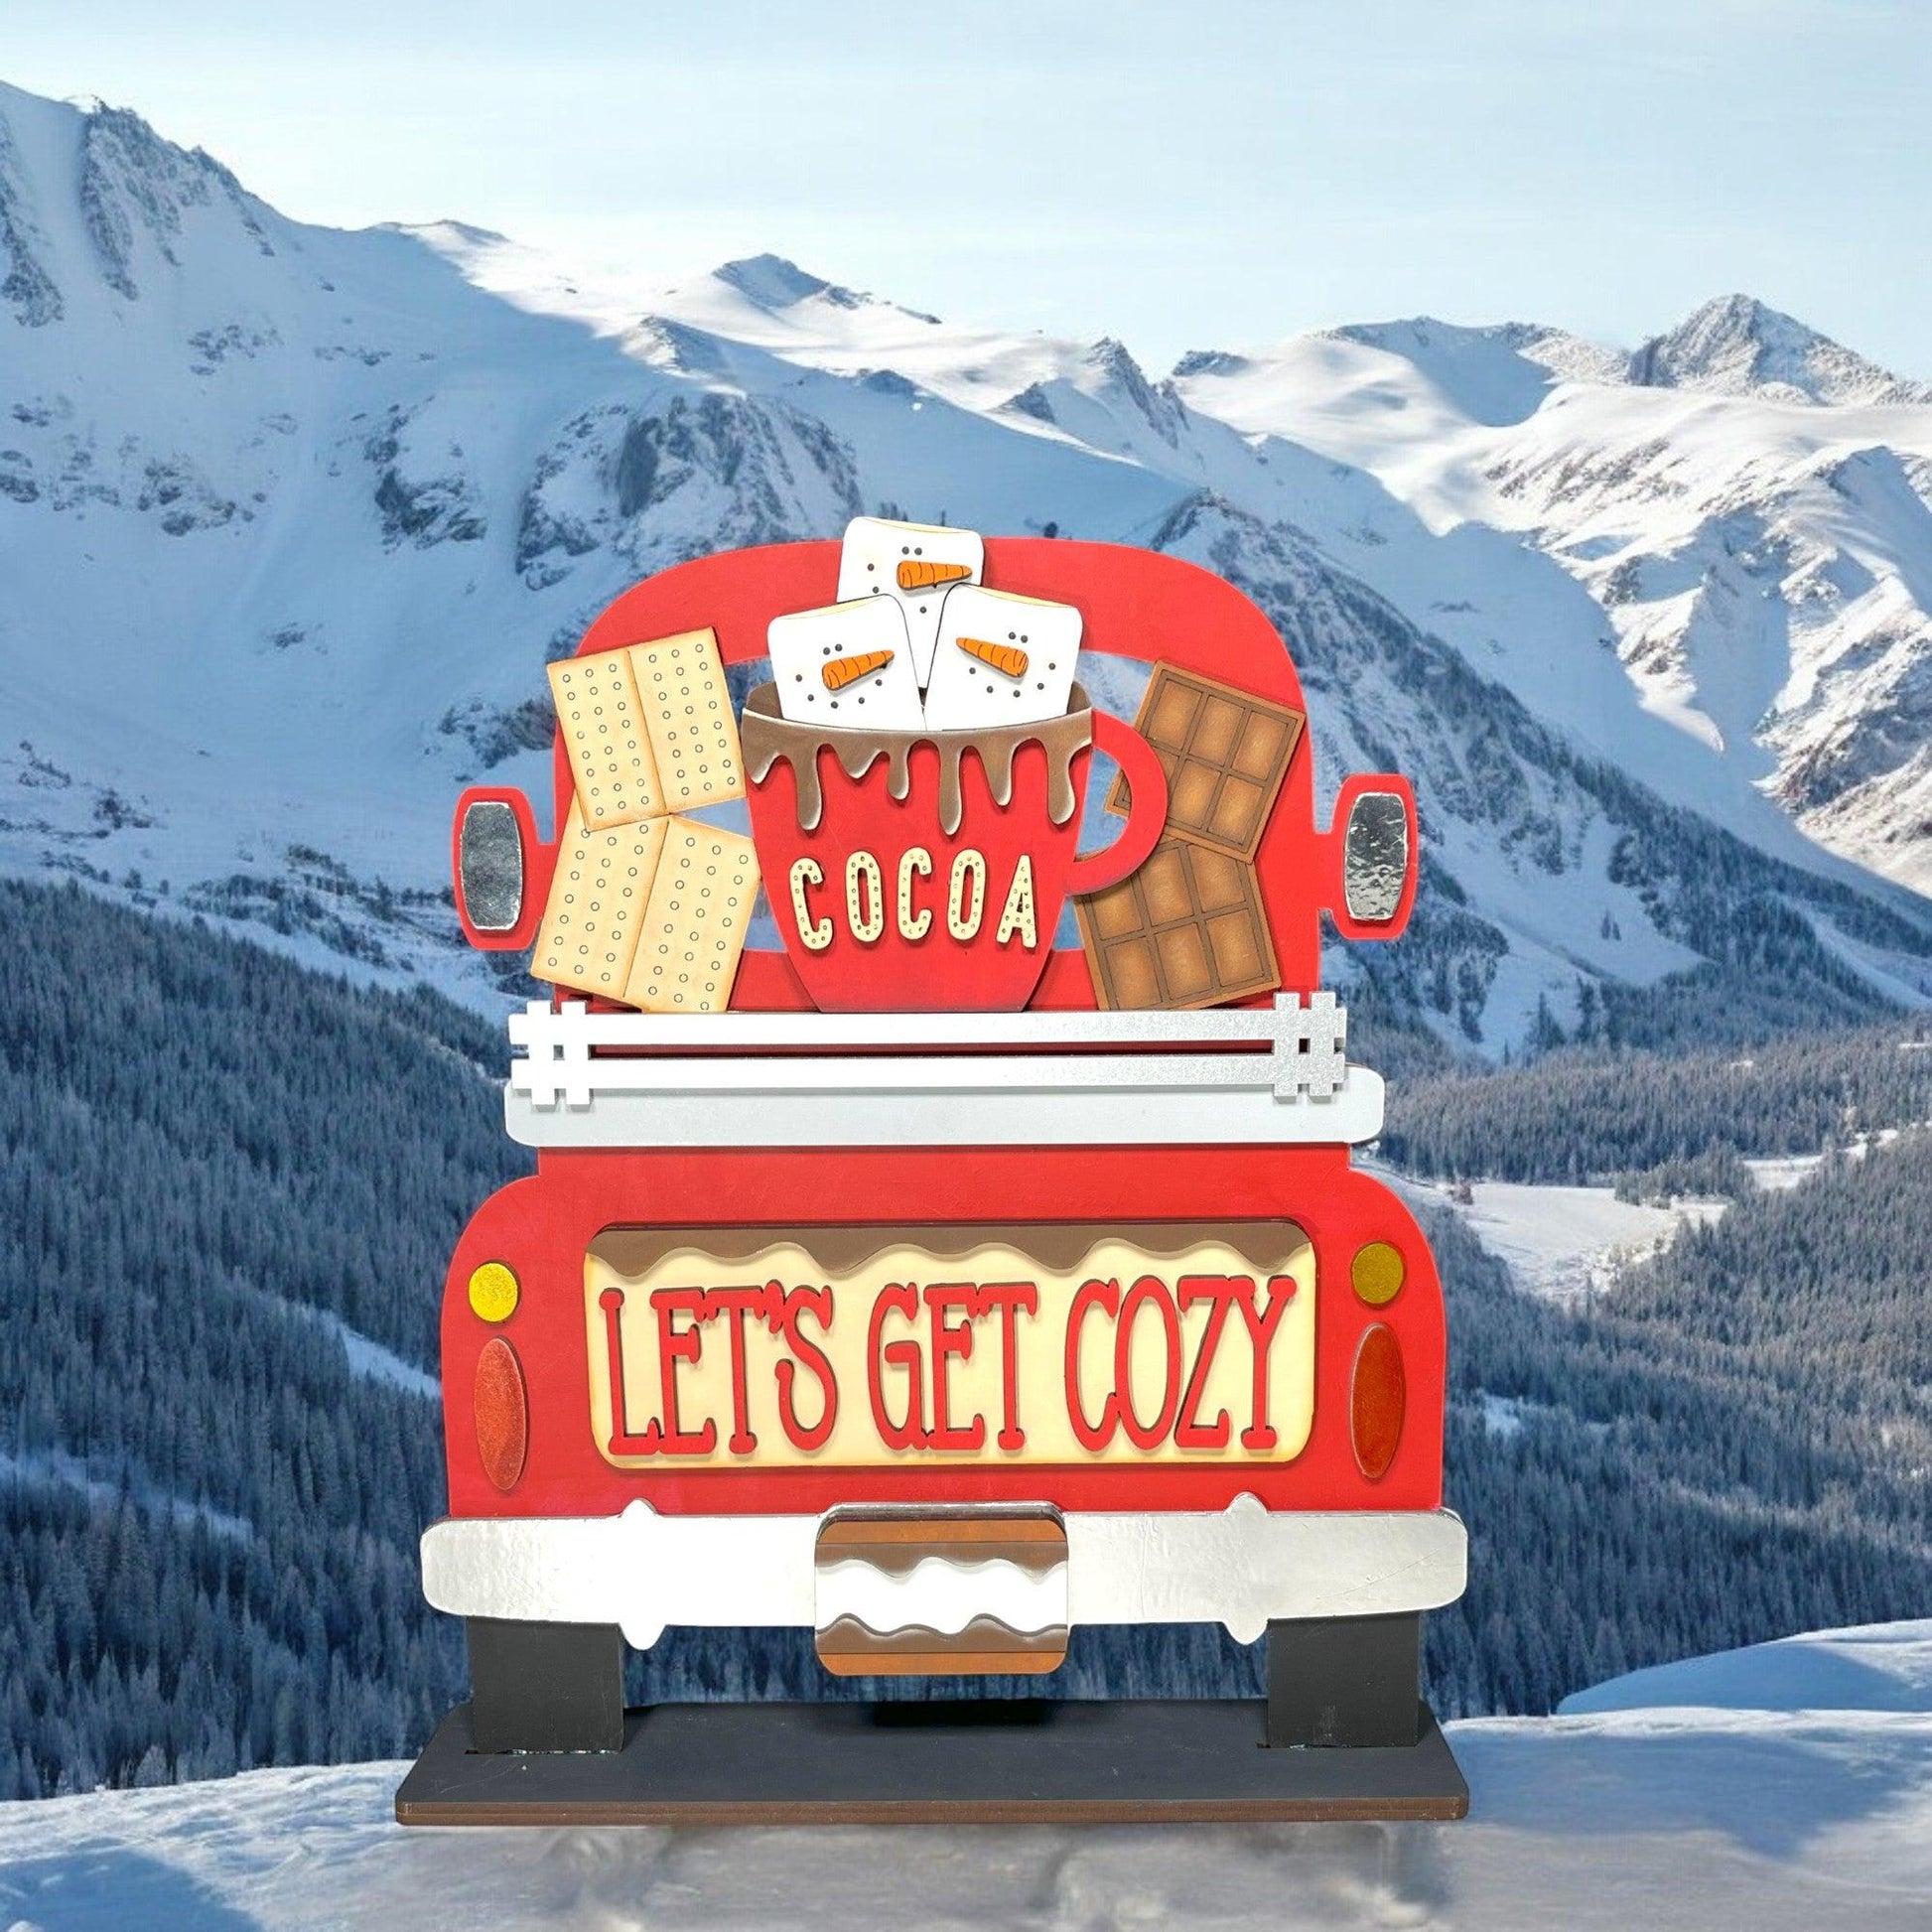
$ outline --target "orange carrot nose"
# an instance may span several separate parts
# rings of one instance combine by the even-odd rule
[[[830,659],[822,665],[821,677],[828,691],[836,692],[866,676],[887,666],[896,655],[893,651],[883,650]]]
[[[1010,677],[1018,679],[1025,676],[1030,661],[1028,653],[1017,646],[969,637],[961,637],[956,640],[958,647],[969,655]]]
[[[899,589],[907,591],[925,589],[966,579],[971,575],[970,566],[956,564],[906,560],[898,564],[897,574]]]

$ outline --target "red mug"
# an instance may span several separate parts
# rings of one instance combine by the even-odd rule
[[[831,729],[784,720],[768,683],[750,694],[741,719],[752,822],[766,894],[792,966],[820,1011],[1015,1011],[1026,1007],[1042,973],[1066,896],[1097,893],[1134,873],[1152,852],[1166,820],[1167,777],[1152,748],[1131,727],[1092,706],[1076,683],[1067,713],[1045,723],[955,732],[895,732]],[[1076,852],[1091,751],[1096,744],[1116,759],[1131,786],[1131,813],[1119,839],[1096,855]]]

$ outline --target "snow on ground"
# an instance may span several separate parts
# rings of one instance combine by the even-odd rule
[[[1459,1213],[1484,1246],[1506,1263],[1523,1291],[1562,1301],[1609,1288],[1623,1269],[1665,1247],[1686,1223],[1704,1223],[1722,1216],[1726,1204],[1721,1201],[1679,1201],[1667,1208],[1618,1200],[1610,1187],[1482,1181],[1471,1182],[1469,1203],[1456,1202],[1448,1183],[1421,1181],[1383,1169],[1382,1173],[1412,1205],[1447,1206]]]
[[[1484,1390],[1478,1395],[1479,1410],[1485,1433],[1492,1438],[1513,1439],[1521,1435],[1526,1422],[1536,1411],[1536,1406],[1520,1398],[1498,1396]]]
[[[1565,1715],[1678,1707],[1784,1711],[1892,1712],[1932,1713],[1932,1619],[1820,1632],[1637,1671],[1572,1696],[1561,1707]]]
[[[1459,1215],[1484,1246],[1508,1266],[1516,1283],[1525,1292],[1561,1301],[1612,1288],[1623,1271],[1666,1247],[1686,1224],[1704,1225],[1723,1216],[1729,1204],[1723,1200],[1676,1200],[1668,1208],[1619,1200],[1611,1187],[1479,1180],[1470,1183],[1468,1201],[1457,1200],[1450,1183],[1418,1179],[1378,1163],[1368,1164],[1413,1206],[1447,1207]],[[1762,1190],[1787,1191],[1813,1176],[1827,1156],[1821,1153],[1744,1159],[1743,1165]],[[1901,1130],[1887,1128],[1850,1142],[1838,1152],[1849,1161],[1863,1160],[1870,1145],[1889,1146]],[[1491,1431],[1508,1427],[1491,1416]]]
[[[1546,1720],[1482,1720],[1449,1726],[1472,1792],[1471,1818],[1455,1825],[903,1829],[402,1831],[390,1818],[400,1764],[254,1773],[219,1783],[0,1806],[0,1922],[44,1932],[108,1932],[132,1925],[211,1932],[375,1926],[408,1932],[486,1925],[493,1932],[755,1927],[1125,1928],[1466,1927],[1488,1932],[1750,1927],[1750,1932],[1920,1931],[1932,1922],[1932,1623],[1807,1637],[1626,1678],[1591,1696],[1634,1705]]]
[[[253,1536],[253,1527],[247,1520],[212,1508],[207,1502],[176,1495],[154,1484],[135,1466],[95,1467],[63,1450],[46,1449],[20,1453],[0,1450],[0,1490],[64,1488],[82,1492],[93,1506],[117,1507],[124,1497],[137,1508],[154,1516],[171,1518],[179,1527],[190,1528],[199,1520],[216,1535],[244,1542]]]
[[[1743,1163],[1760,1188],[1769,1191],[1786,1191],[1797,1186],[1814,1174],[1827,1157],[1824,1152],[1798,1155],[1746,1159]],[[1872,1145],[1889,1146],[1899,1138],[1901,1129],[1887,1128],[1870,1135],[1860,1136],[1837,1150],[1846,1161],[1862,1161]]]
[[[1751,1173],[1760,1189],[1775,1192],[1789,1191],[1813,1175],[1825,1158],[1822,1152],[1796,1155],[1746,1159],[1743,1164]]]
[[[329,1311],[313,1311],[318,1319],[341,1339],[351,1373],[359,1378],[384,1382],[408,1392],[432,1399],[440,1398],[440,1384],[437,1378],[408,1362]]]

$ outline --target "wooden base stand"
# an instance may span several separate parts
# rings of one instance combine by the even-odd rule
[[[1365,1747],[1267,1746],[1266,1707],[1261,1701],[989,1702],[968,1703],[669,1705],[625,1712],[621,1751],[481,1753],[474,1748],[469,1705],[447,1717],[397,1793],[396,1815],[402,1825],[733,1825],[1448,1820],[1467,1815],[1467,1786],[1426,1703],[1415,1744]]]

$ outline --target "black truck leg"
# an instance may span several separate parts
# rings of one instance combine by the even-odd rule
[[[1268,1628],[1267,1741],[1270,1746],[1387,1747],[1416,1745],[1420,1734],[1420,1612],[1347,1618],[1270,1621]]]
[[[466,1618],[472,1689],[471,1713],[474,1748],[483,1752],[620,1750],[623,1743],[622,1640],[618,1627]]]

